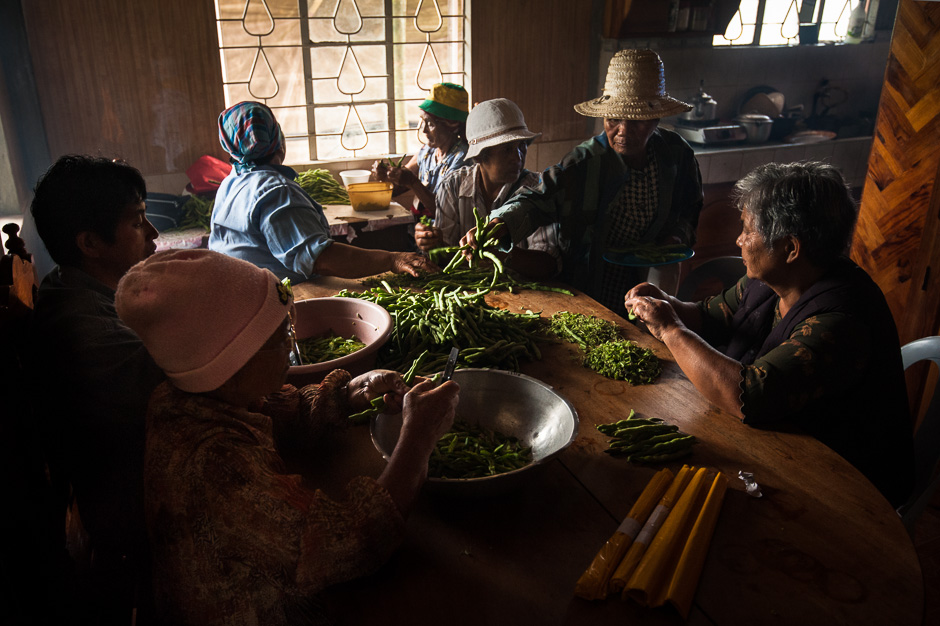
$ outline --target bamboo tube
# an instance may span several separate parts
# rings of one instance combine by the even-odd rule
[[[670,583],[666,598],[679,612],[684,618],[688,617],[694,595],[702,570],[727,487],[728,477],[720,472],[714,478],[704,503],[692,529]]]
[[[687,465],[683,465],[671,483],[669,488],[649,517],[642,529],[630,546],[625,556],[612,575],[608,587],[608,593],[619,592],[624,589],[634,569],[641,559],[643,555],[676,501],[683,491],[691,476],[691,468]]]
[[[653,540],[632,574],[623,591],[624,599],[628,596],[647,606],[659,606],[665,602],[665,595],[669,580],[691,527],[687,522],[696,511],[695,504],[705,485],[706,468],[700,468],[696,472]]]
[[[673,473],[667,468],[663,468],[652,477],[624,520],[596,555],[591,563],[576,583],[575,595],[588,600],[605,599],[608,594],[608,583],[614,571],[623,558],[640,529],[650,515],[656,503],[660,500],[674,478]]]

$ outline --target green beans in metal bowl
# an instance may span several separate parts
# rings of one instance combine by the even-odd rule
[[[576,439],[578,432],[578,416],[573,406],[548,385],[534,378],[514,372],[494,369],[457,369],[452,378],[461,386],[455,428],[468,427],[481,429],[488,436],[498,432],[498,439],[488,451],[496,457],[506,457],[494,463],[504,471],[491,475],[460,478],[433,476],[440,471],[441,459],[432,457],[427,489],[436,493],[463,496],[479,496],[492,495],[520,487],[535,471],[559,454]],[[401,414],[380,414],[371,422],[372,439],[378,451],[388,460],[397,443],[402,421]],[[476,433],[461,433],[455,446],[459,451],[473,448],[472,452],[479,453],[472,442],[464,442]],[[446,446],[452,431],[442,439],[438,452]],[[531,456],[520,466],[519,460],[526,458],[525,449],[531,449]],[[459,458],[450,468],[461,465]],[[498,452],[494,452],[499,445],[504,445]]]

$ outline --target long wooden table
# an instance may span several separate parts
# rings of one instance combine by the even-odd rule
[[[672,608],[648,609],[618,598],[589,602],[573,596],[575,582],[623,518],[657,468],[635,465],[603,453],[608,443],[594,426],[623,418],[631,411],[668,420],[700,440],[686,463],[722,470],[731,479],[687,624],[721,625],[866,624],[919,625],[923,620],[924,590],[920,567],[912,542],[892,507],[857,470],[825,446],[806,435],[753,429],[706,401],[681,372],[665,346],[586,296],[527,291],[517,294],[489,294],[489,303],[514,310],[529,309],[548,315],[560,310],[592,314],[619,323],[628,337],[655,351],[664,362],[664,372],[656,384],[636,387],[604,378],[578,364],[576,347],[566,343],[544,345],[542,361],[524,364],[522,372],[550,384],[576,407],[580,420],[579,438],[517,491],[492,497],[461,500],[424,492],[408,522],[407,540],[391,561],[370,577],[333,588],[327,597],[341,624],[484,625],[680,624],[684,622]],[[311,481],[330,487],[356,475],[379,475],[385,463],[372,445],[367,428],[353,428],[336,435],[325,455],[312,463]],[[343,288],[361,289],[358,282],[328,278],[294,287],[298,298],[332,295]],[[746,495],[738,470],[752,472],[764,495],[759,499]]]

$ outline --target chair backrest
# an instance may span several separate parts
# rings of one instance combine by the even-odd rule
[[[914,435],[915,475],[915,487],[912,497],[903,505],[897,509],[906,527],[911,530],[915,521],[930,501],[940,484],[940,472],[936,472],[940,453],[940,393],[935,391],[922,420]],[[901,348],[903,366],[905,370],[915,363],[926,360],[931,360],[940,368],[940,336],[931,336],[912,341]]]
[[[676,296],[680,301],[696,301],[701,296],[712,295],[731,286],[747,272],[742,258],[738,256],[723,256],[710,259],[693,269],[683,280],[677,291]],[[699,287],[709,287],[709,293],[699,294]]]

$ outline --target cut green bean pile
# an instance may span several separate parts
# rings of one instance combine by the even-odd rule
[[[633,341],[620,339],[600,344],[588,351],[583,361],[583,365],[608,378],[624,381],[632,385],[651,384],[657,379],[661,372],[661,362],[652,350],[640,347]]]
[[[493,368],[518,371],[520,360],[538,360],[542,357],[536,341],[543,340],[540,315],[536,313],[514,313],[488,305],[482,293],[469,293],[459,289],[418,292],[392,287],[386,283],[382,288],[373,288],[361,293],[344,290],[336,295],[368,300],[383,306],[393,318],[393,329],[390,337],[378,354],[376,366],[402,372],[414,369],[416,375],[426,376],[442,370],[452,347],[460,349],[457,367]],[[415,361],[426,352],[417,368],[413,368]]]
[[[322,169],[311,169],[299,173],[296,181],[306,193],[318,203],[322,205],[330,204],[349,205],[350,201],[346,189],[334,179],[328,170]]]
[[[512,471],[527,466],[532,460],[532,452],[530,447],[525,447],[517,438],[477,426],[459,420],[454,422],[453,429],[439,440],[429,460],[429,476],[438,478],[461,479],[484,477]]]
[[[201,228],[208,232],[211,227],[211,216],[214,206],[214,199],[206,199],[192,193],[187,199],[182,208],[182,216],[174,230],[183,230],[195,228]]]
[[[612,322],[592,316],[565,311],[561,311],[552,315],[549,326],[551,333],[562,339],[578,344],[581,349],[587,351],[603,343],[615,340],[620,338],[619,328]]]
[[[298,340],[297,343],[301,358],[302,364],[313,364],[331,360],[351,354],[365,347],[364,343],[360,341],[354,336],[345,338],[332,333],[325,337],[310,338]]]
[[[632,462],[645,463],[665,462],[681,458],[691,453],[692,447],[697,441],[694,436],[680,432],[677,426],[668,424],[658,418],[638,418],[632,409],[628,418],[614,423],[597,425],[598,431],[610,437],[608,441],[610,447],[604,451],[612,456],[623,457]]]

